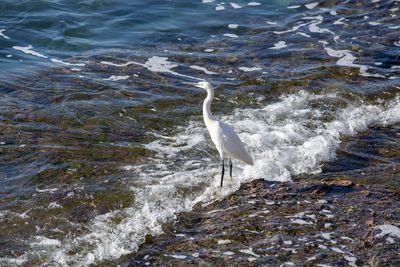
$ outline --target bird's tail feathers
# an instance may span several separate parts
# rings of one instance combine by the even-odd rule
[[[251,157],[249,155],[249,158],[244,162],[247,163],[249,165],[254,165],[254,163]]]
[[[254,165],[254,163],[252,159],[248,153],[244,153],[246,154],[244,155],[239,159],[249,165]]]

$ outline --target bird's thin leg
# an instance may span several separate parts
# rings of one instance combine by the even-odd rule
[[[221,181],[221,185],[220,183],[221,189],[223,184],[224,170],[224,161],[222,158],[222,170]]]
[[[229,163],[230,173],[230,181],[232,181],[232,168],[233,166],[232,161],[230,158],[229,161],[230,165]]]

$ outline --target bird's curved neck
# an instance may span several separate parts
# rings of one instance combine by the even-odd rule
[[[214,97],[214,91],[212,88],[209,90],[207,90],[207,96],[203,103],[203,117],[206,124],[207,124],[207,122],[215,120],[213,116],[212,117],[211,108],[210,110],[211,103]]]

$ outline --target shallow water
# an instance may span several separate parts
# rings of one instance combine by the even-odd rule
[[[1,1],[0,6],[0,65],[1,69],[0,96],[0,228],[0,264],[5,265],[22,264],[77,265],[115,261],[135,251],[148,234],[156,235],[162,232],[161,223],[175,219],[177,212],[190,210],[196,203],[217,200],[237,190],[241,183],[259,178],[275,181],[285,181],[307,176],[317,180],[346,172],[354,180],[398,187],[400,100],[400,50],[399,1],[324,2],[302,1],[249,2],[187,1],[154,1],[148,2],[102,1],[69,1]],[[232,126],[244,142],[255,162],[253,167],[234,162],[234,179],[219,190],[219,159],[202,121],[201,106],[205,92],[186,83],[204,78],[216,87],[216,96],[212,109],[215,115]]]

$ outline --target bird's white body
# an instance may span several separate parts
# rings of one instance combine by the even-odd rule
[[[213,117],[210,109],[211,103],[214,97],[214,89],[209,83],[204,81],[196,84],[196,86],[203,88],[207,90],[207,96],[203,103],[203,118],[212,140],[214,143],[219,153],[222,160],[225,158],[234,158],[242,161],[250,165],[253,165],[253,161],[250,156],[247,152],[242,142],[238,136],[228,125],[223,122],[218,120]]]
[[[214,119],[209,119],[204,116],[204,120],[212,140],[216,147],[220,155],[221,159],[231,157],[242,161],[250,165],[253,165],[253,162],[250,156],[247,152],[242,142],[238,136],[228,125],[221,121]]]

